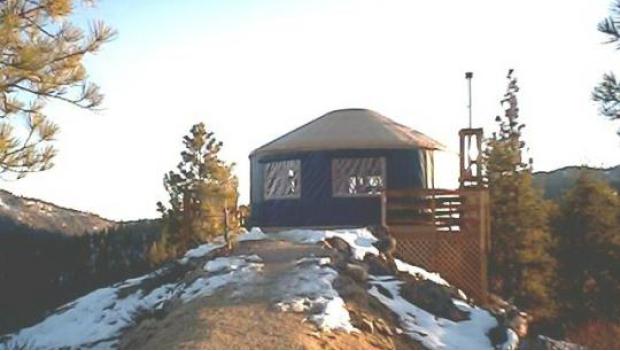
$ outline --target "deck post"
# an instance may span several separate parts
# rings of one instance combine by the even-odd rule
[[[468,211],[466,211],[464,217],[465,231],[463,234],[468,235],[470,240],[475,243],[476,255],[476,265],[477,271],[476,284],[479,290],[476,294],[479,300],[483,303],[487,302],[488,296],[488,264],[487,262],[489,250],[489,230],[490,226],[489,207],[489,194],[487,189],[483,188],[478,188],[474,189],[461,189],[467,205]]]
[[[380,202],[381,200],[380,208],[381,206],[381,226],[386,229],[388,228],[387,223],[387,194],[385,190],[384,189],[381,193]]]

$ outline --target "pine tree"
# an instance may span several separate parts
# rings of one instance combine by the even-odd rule
[[[148,251],[147,256],[148,261],[151,267],[155,267],[161,264],[170,258],[176,256],[176,252],[166,252],[166,247],[168,247],[166,240],[161,240],[151,244]]]
[[[605,73],[601,82],[594,89],[592,95],[592,99],[599,103],[599,109],[601,114],[612,120],[616,120],[620,119],[620,83],[613,72]],[[616,44],[616,48],[620,49],[620,30],[618,25],[620,22],[620,0],[617,0],[612,3],[609,16],[598,24],[598,30],[608,36],[607,44]],[[620,129],[618,132],[620,136]]]
[[[596,178],[584,171],[578,178],[573,188],[566,193],[561,204],[559,217],[556,224],[556,231],[558,245],[557,254],[559,269],[560,292],[565,313],[574,321],[584,321],[594,319],[601,319],[620,321],[620,264],[620,199],[618,194],[606,183]]]
[[[544,200],[532,182],[531,162],[526,163],[522,161],[525,144],[522,140],[522,130],[525,126],[518,121],[519,113],[517,97],[518,85],[511,69],[508,74],[508,86],[507,91],[501,103],[505,110],[504,117],[495,117],[500,129],[487,142],[485,153],[485,166],[489,183],[491,214],[491,251],[489,267],[493,289],[502,296],[513,299],[518,306],[530,310],[532,314],[540,318],[550,317],[555,312],[551,292],[555,263],[550,253],[552,242],[549,225],[549,216],[553,206]]]
[[[167,207],[159,202],[157,206],[166,225],[164,239],[180,253],[195,245],[206,241],[218,235],[224,234],[225,226],[228,230],[235,231],[239,226],[233,215],[227,225],[224,221],[224,212],[235,213],[238,199],[238,182],[232,171],[234,165],[225,162],[218,157],[223,144],[215,138],[213,132],[208,132],[202,122],[191,127],[190,134],[183,138],[185,149],[181,154],[182,161],[178,164],[176,171],[170,171],[164,178],[164,186],[169,195],[169,203]]]
[[[58,126],[51,122],[44,113],[45,102],[49,99],[63,101],[85,109],[95,109],[102,101],[102,96],[97,86],[87,80],[87,75],[82,63],[84,56],[96,52],[101,45],[113,38],[115,32],[100,22],[92,24],[90,34],[85,36],[83,30],[73,25],[69,20],[74,7],[74,0],[0,0],[0,119],[0,173],[14,174],[21,178],[27,173],[45,170],[51,167],[56,152],[51,143],[58,132]]]

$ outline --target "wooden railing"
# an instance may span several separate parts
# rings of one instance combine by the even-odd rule
[[[383,195],[383,216],[384,224],[388,226],[397,225],[432,226],[439,231],[460,232],[464,224],[465,212],[473,208],[467,206],[466,197],[457,190],[433,189],[412,189],[410,190],[387,190]]]

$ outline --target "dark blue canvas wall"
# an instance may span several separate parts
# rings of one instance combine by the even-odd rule
[[[332,179],[331,160],[335,158],[356,157],[386,157],[386,181],[385,186],[389,189],[420,188],[425,187],[425,172],[423,150],[399,150],[356,150],[324,151],[259,157],[251,156],[251,225],[267,227],[336,226],[350,227],[380,224],[381,214],[381,201],[379,197],[332,197]],[[264,164],[271,161],[298,159],[301,163],[301,197],[297,199],[264,200]]]

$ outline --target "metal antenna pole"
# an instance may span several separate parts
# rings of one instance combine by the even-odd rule
[[[468,82],[468,100],[469,120],[469,127],[471,130],[472,126],[472,88],[471,83],[473,76],[473,72],[466,72],[465,76]]]

